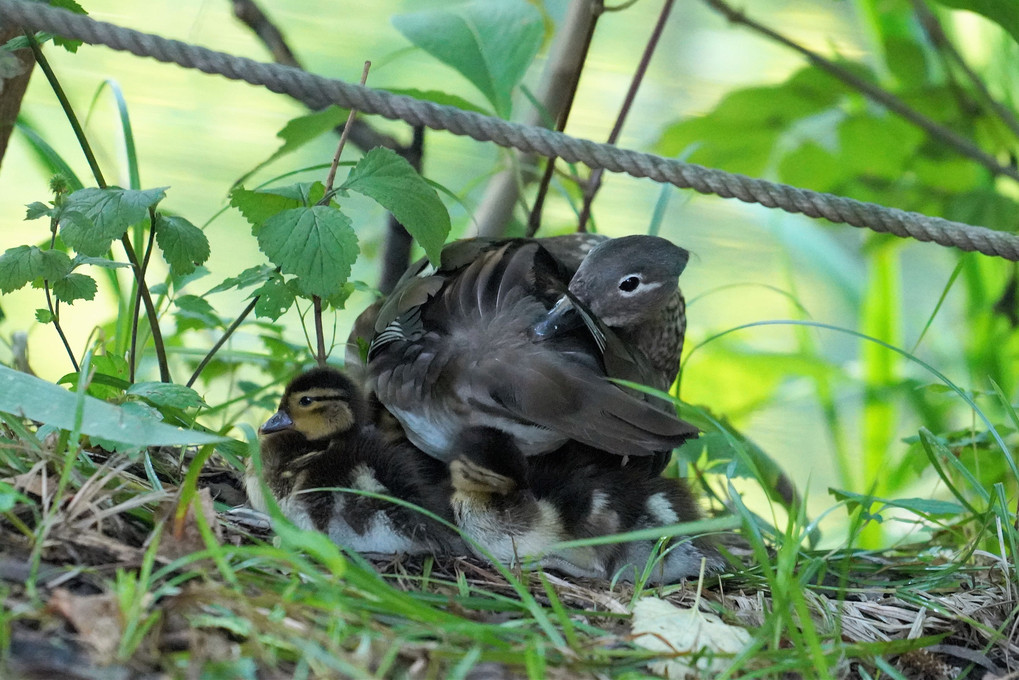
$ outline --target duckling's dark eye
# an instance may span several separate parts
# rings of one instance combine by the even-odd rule
[[[632,275],[621,280],[619,284],[619,289],[625,292],[632,292],[640,285],[640,279],[638,276]]]
[[[298,403],[302,406],[310,406],[314,401],[313,397],[307,396],[302,396]]]

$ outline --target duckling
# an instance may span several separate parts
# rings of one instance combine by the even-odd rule
[[[573,442],[568,453],[525,458],[510,435],[493,428],[475,427],[461,433],[455,447],[461,453],[450,463],[453,491],[451,502],[457,526],[468,536],[487,549],[498,562],[518,565],[534,558],[541,567],[554,569],[572,576],[635,581],[653,555],[656,542],[648,540],[549,551],[558,542],[664,526],[699,519],[700,513],[683,481],[649,476],[629,467],[609,469],[599,459],[603,453]],[[662,585],[698,575],[703,558],[707,574],[722,570],[724,563],[715,548],[704,538],[674,539],[650,572],[649,582]]]
[[[571,439],[622,456],[652,456],[671,449],[698,434],[697,429],[661,407],[608,381],[608,377],[635,378],[633,373],[617,376],[607,368],[622,362],[614,357],[627,355],[627,349],[612,330],[592,320],[598,331],[563,329],[546,332],[536,341],[533,329],[566,292],[569,271],[536,240],[512,239],[501,241],[470,240],[452,243],[443,250],[441,266],[432,273],[427,268],[404,278],[379,312],[367,365],[369,385],[389,412],[401,423],[410,442],[428,454],[446,462],[455,458],[457,433],[475,427],[494,427],[510,435],[514,444],[526,457],[554,451]]]
[[[287,387],[277,412],[260,427],[263,479],[285,516],[302,528],[324,532],[335,542],[366,554],[422,554],[445,550],[460,541],[452,531],[414,510],[376,498],[329,490],[333,487],[349,488],[389,495],[416,504],[444,518],[451,518],[447,471],[445,466],[408,445],[385,440],[367,419],[367,405],[357,386],[344,374],[332,368],[316,368],[295,377]],[[264,512],[267,508],[258,479],[249,466],[246,486],[252,506]]]

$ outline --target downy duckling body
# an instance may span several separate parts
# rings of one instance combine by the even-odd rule
[[[701,515],[682,480],[648,476],[640,469],[606,467],[602,452],[577,444],[568,445],[572,450],[555,455],[525,458],[506,434],[492,428],[474,428],[461,434],[456,447],[462,454],[451,463],[453,513],[457,526],[504,564],[524,564],[532,558],[541,566],[574,576],[635,581],[654,553],[656,541],[648,540],[549,551],[554,544],[565,541],[666,526],[698,519]],[[724,563],[717,552],[706,539],[675,537],[649,572],[649,583],[671,583],[698,575],[703,558],[707,574],[722,570]]]
[[[448,476],[445,466],[405,443],[386,441],[366,419],[367,408],[358,387],[342,373],[330,368],[317,368],[297,376],[286,389],[278,411],[260,428],[263,480],[285,516],[302,528],[324,532],[335,542],[366,554],[423,554],[443,551],[460,540],[451,531],[417,511],[384,500],[330,489],[347,488],[392,496],[418,505],[444,518],[450,518]],[[253,507],[264,512],[267,508],[258,479],[250,468],[245,484]]]

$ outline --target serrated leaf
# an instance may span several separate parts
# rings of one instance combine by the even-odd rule
[[[440,260],[441,249],[450,230],[449,214],[437,193],[413,168],[408,162],[390,149],[378,147],[368,152],[351,171],[342,188],[369,196],[391,212],[423,248],[430,261],[437,264]]]
[[[121,408],[86,395],[82,398],[84,402],[81,433],[91,436],[96,436],[130,445],[151,446],[167,446],[224,442],[225,438],[141,419],[126,412]],[[0,411],[28,418],[66,430],[73,430],[79,396],[33,376],[0,365]]]
[[[57,250],[42,250],[36,246],[21,245],[7,250],[0,257],[0,292],[7,293],[22,288],[28,283],[37,279],[56,280],[63,278],[71,271],[71,261],[67,255]]]
[[[233,190],[230,195],[230,204],[238,209],[253,228],[253,234],[257,232],[268,219],[284,211],[310,205],[321,199],[324,194],[324,187],[319,181],[256,191],[249,190],[239,187]]]
[[[314,206],[288,210],[270,218],[257,233],[259,248],[283,273],[298,276],[297,284],[302,293],[327,298],[339,292],[348,277],[359,252],[356,235],[348,218],[336,208],[329,206]]]
[[[54,318],[53,313],[49,309],[41,308],[35,310],[35,317],[38,322],[43,324],[47,324],[52,322]]]
[[[190,329],[200,330],[220,327],[224,324],[215,312],[211,304],[202,298],[194,295],[185,295],[176,298],[175,303],[178,309],[175,313],[177,319],[178,331]]]
[[[32,220],[47,216],[51,216],[53,213],[53,209],[49,206],[40,202],[34,202],[27,205],[26,214],[26,220]]]
[[[277,276],[267,281],[253,294],[260,297],[255,306],[255,312],[257,317],[270,319],[274,321],[284,314],[293,304],[295,300],[294,293],[281,277]]]
[[[60,214],[61,236],[67,244],[83,255],[97,257],[104,255],[109,249],[112,241],[121,237],[129,226],[146,218],[149,210],[165,197],[165,187],[146,190],[127,190],[116,187],[101,189],[89,187],[76,191],[68,196]]]
[[[1019,4],[1012,0],[937,0],[940,4],[952,8],[972,11],[981,15],[997,24],[1010,34],[1015,41],[1019,43]]]
[[[49,0],[48,4],[55,7],[63,8],[76,14],[87,15],[87,12],[74,0]],[[54,44],[64,48],[69,52],[76,53],[78,48],[82,43],[82,41],[61,36],[53,36]]]
[[[191,273],[208,259],[210,252],[209,242],[203,231],[184,218],[177,216],[169,216],[159,215],[156,221],[156,240],[174,276],[179,276]]]
[[[93,300],[97,291],[96,281],[88,275],[77,273],[71,273],[61,279],[53,282],[52,286],[53,294],[62,302],[69,304],[76,300]]]
[[[206,404],[199,394],[194,390],[183,385],[158,382],[140,382],[133,385],[127,390],[127,394],[143,398],[158,406],[170,407],[182,409],[205,406]]]
[[[520,82],[540,46],[544,30],[541,14],[533,5],[523,0],[502,0],[495,2],[478,0],[451,8],[400,15],[393,18],[393,25],[414,44],[458,71],[480,90],[501,117],[509,118],[511,111],[511,95],[514,87]]]

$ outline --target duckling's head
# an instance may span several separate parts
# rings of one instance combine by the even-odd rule
[[[303,436],[310,441],[324,440],[344,434],[365,420],[367,411],[364,399],[356,384],[340,371],[329,367],[313,369],[301,374],[292,380],[286,389],[277,412],[258,429],[261,436],[282,432],[294,432]]]
[[[679,277],[686,265],[689,257],[688,251],[663,238],[647,235],[633,235],[604,241],[592,249],[570,282],[569,289],[597,317],[609,327],[625,327],[657,316],[673,298],[677,290]]]

